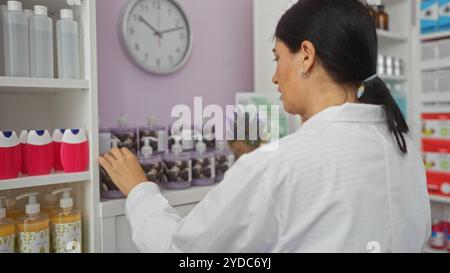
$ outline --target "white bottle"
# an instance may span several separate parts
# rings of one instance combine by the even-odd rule
[[[58,75],[60,79],[80,79],[80,59],[79,38],[78,23],[73,20],[73,11],[69,9],[61,9],[61,19],[57,23],[57,41],[58,63]]]
[[[4,76],[5,74],[5,66],[4,51],[3,46],[4,48],[3,27],[3,13],[7,11],[7,5],[0,5],[0,49],[0,76]]]
[[[30,19],[30,55],[31,77],[42,78],[54,78],[53,44],[53,34],[52,19],[47,16],[47,8],[44,6],[36,5],[34,8],[34,15]]]
[[[28,22],[26,16],[22,11],[22,6],[21,2],[15,1],[8,1],[8,10],[3,15],[4,46],[5,66],[5,76],[22,77],[29,77],[29,45]]]

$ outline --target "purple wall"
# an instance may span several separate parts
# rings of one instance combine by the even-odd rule
[[[146,120],[150,113],[154,114],[160,123],[168,124],[171,120],[170,113],[173,106],[177,104],[193,105],[194,96],[203,96],[203,104],[214,104],[225,105],[234,103],[234,93],[253,90],[253,7],[252,0],[188,0],[180,1],[190,19],[194,38],[194,44],[191,58],[181,70],[170,76],[153,76],[142,71],[133,64],[126,56],[120,45],[118,33],[119,15],[125,0],[98,0],[97,15],[99,98],[99,103],[101,127],[115,125],[121,109],[131,125],[145,124]]]

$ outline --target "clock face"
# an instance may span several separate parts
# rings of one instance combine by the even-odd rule
[[[129,3],[125,11],[123,19],[122,39],[126,49],[135,63],[147,71],[158,74],[166,74],[174,72],[180,68],[186,61],[189,55],[192,44],[192,38],[188,20],[185,14],[179,5],[172,0],[134,0]]]

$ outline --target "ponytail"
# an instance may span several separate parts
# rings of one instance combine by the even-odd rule
[[[364,82],[364,93],[359,100],[361,103],[379,105],[384,106],[387,121],[387,125],[389,130],[394,136],[398,144],[401,151],[405,154],[407,153],[407,147],[404,135],[408,133],[409,129],[404,117],[400,109],[396,103],[389,90],[386,85],[379,77],[375,76],[370,78]]]

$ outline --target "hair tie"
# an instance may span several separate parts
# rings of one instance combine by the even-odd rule
[[[365,85],[366,84],[370,82],[379,76],[376,74],[375,74],[373,75],[368,78],[364,80]]]

